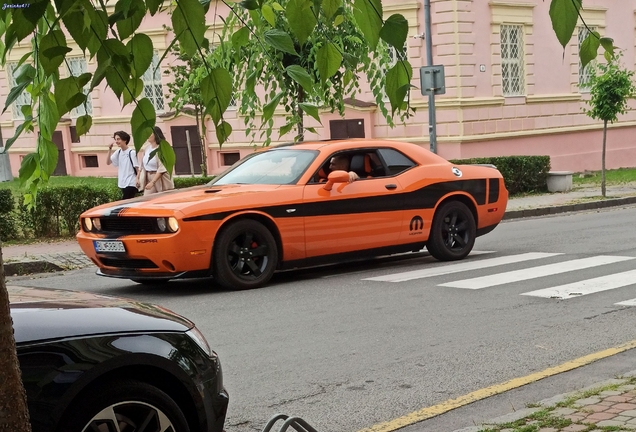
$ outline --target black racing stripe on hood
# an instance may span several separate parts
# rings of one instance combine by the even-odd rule
[[[323,216],[332,215],[381,212],[433,208],[442,197],[450,192],[457,191],[463,191],[471,195],[478,205],[484,205],[486,201],[486,178],[477,180],[460,180],[433,184],[411,192],[394,194],[387,191],[387,195],[352,199],[341,199],[337,200],[270,206],[253,208],[249,210],[264,212],[274,218]],[[183,218],[184,222],[210,220],[222,220],[237,211],[226,211],[191,217]],[[296,209],[292,212],[287,211],[291,209]]]

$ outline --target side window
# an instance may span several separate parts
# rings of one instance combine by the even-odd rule
[[[386,166],[388,171],[387,175],[396,175],[413,167],[416,165],[414,162],[401,153],[395,150],[391,149],[378,149],[378,153],[383,160]]]

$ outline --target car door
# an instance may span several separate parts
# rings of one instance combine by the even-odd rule
[[[325,190],[325,183],[306,184],[303,197],[306,254],[308,258],[366,250],[376,250],[382,254],[382,249],[397,244],[399,240],[403,214],[403,198],[401,194],[402,188],[395,177],[367,177],[361,174],[361,178],[351,183],[336,183],[331,190]]]

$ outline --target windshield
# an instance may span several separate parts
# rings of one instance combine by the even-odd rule
[[[239,162],[240,163],[209,183],[215,185],[240,184],[263,184],[276,185],[295,184],[315,158],[319,152],[310,150],[277,149],[251,155]]]

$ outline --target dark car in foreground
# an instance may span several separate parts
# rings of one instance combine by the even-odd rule
[[[228,395],[223,386],[221,367],[218,357],[192,322],[162,307],[124,299],[82,292],[9,286],[10,306],[23,382],[26,390],[33,432],[133,432],[222,432],[228,403]]]

